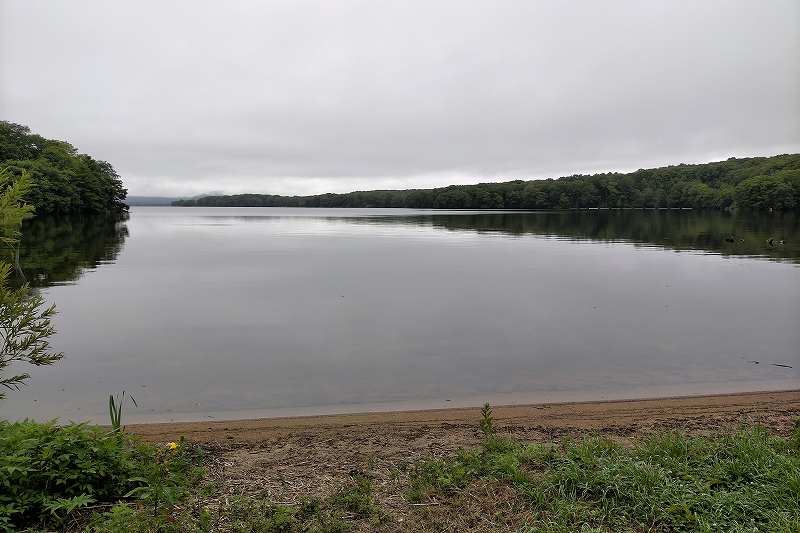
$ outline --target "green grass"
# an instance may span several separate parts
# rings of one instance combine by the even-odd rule
[[[349,483],[343,487],[330,498],[330,502],[333,506],[358,518],[368,518],[376,514],[378,510],[373,500],[372,493],[372,483],[369,478],[360,474],[353,476]]]
[[[703,532],[738,531],[800,532],[800,428],[788,439],[772,436],[761,428],[750,428],[731,435],[712,437],[689,437],[676,433],[661,433],[645,439],[629,448],[602,438],[588,438],[578,441],[566,441],[557,445],[521,443],[490,435],[479,450],[461,451],[449,460],[424,461],[416,466],[408,494],[410,500],[420,502],[454,493],[478,479],[487,479],[512,486],[535,518],[523,532],[551,532],[594,531],[699,531]]]

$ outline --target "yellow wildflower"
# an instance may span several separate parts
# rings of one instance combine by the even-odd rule
[[[178,448],[178,444],[175,442],[171,442],[167,443],[167,449],[168,449],[172,451],[176,450]]]

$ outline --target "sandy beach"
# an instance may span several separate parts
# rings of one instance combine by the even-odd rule
[[[506,431],[536,440],[562,434],[590,432],[624,436],[655,429],[671,428],[689,431],[710,431],[730,428],[740,423],[761,423],[775,430],[787,429],[795,417],[800,416],[800,389],[794,390],[612,401],[599,401],[501,406],[494,406],[494,415],[498,425]],[[423,434],[449,441],[469,441],[475,435],[480,414],[480,408],[439,409],[221,421],[183,422],[128,425],[128,430],[150,441],[170,441],[182,436],[191,441],[205,443],[267,443],[289,439],[320,440],[376,439],[378,449],[383,447],[380,441],[413,443]]]

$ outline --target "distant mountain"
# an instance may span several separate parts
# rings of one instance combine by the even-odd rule
[[[222,191],[213,191],[190,196],[169,197],[161,196],[128,196],[124,203],[130,206],[169,206],[176,202],[196,200],[203,197],[214,196],[220,196],[224,194]]]
[[[125,203],[130,206],[169,206],[173,202],[178,200],[180,198],[174,197],[144,196],[129,196],[125,199]]]

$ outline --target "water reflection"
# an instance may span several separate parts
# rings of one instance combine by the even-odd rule
[[[729,256],[759,257],[800,263],[800,216],[795,213],[768,214],[654,210],[607,210],[548,212],[446,212],[411,210],[365,210],[295,209],[290,218],[319,218],[356,225],[398,225],[426,227],[454,232],[497,233],[516,236],[538,235],[578,241],[625,242],[678,250],[704,251]],[[102,217],[58,218],[38,217],[25,222],[20,250],[20,262],[28,282],[35,287],[75,283],[85,271],[116,260],[129,234],[126,220]],[[213,226],[233,222],[266,222],[288,217],[286,209],[244,209],[245,216],[231,216],[222,208],[200,210],[172,209],[175,214],[188,215],[200,214],[205,223],[194,221],[191,226]]]
[[[20,250],[20,264],[25,277],[29,284],[35,287],[42,287],[74,283],[80,278],[85,270],[95,268],[104,263],[114,262],[122,249],[128,234],[126,221],[107,217],[87,217],[65,218],[35,217],[24,224]]]
[[[413,224],[454,231],[493,232],[515,235],[538,235],[558,237],[570,240],[584,240],[614,242],[628,242],[678,250],[696,250],[735,256],[754,256],[800,262],[800,217],[795,213],[769,214],[652,210],[589,211],[514,213],[494,213],[488,212],[464,214],[364,217],[350,219],[353,223],[380,224]]]

